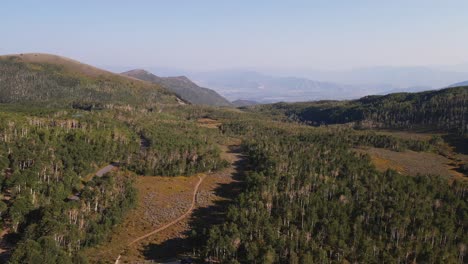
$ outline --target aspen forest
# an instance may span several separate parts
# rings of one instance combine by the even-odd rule
[[[80,254],[80,248],[93,246],[105,240],[112,228],[119,223],[126,212],[134,206],[136,193],[132,185],[134,173],[148,175],[187,175],[216,169],[225,166],[219,155],[219,150],[212,142],[214,138],[189,122],[184,123],[175,117],[158,117],[154,114],[148,113],[137,118],[134,111],[102,111],[94,112],[75,110],[54,110],[25,113],[8,107],[0,112],[0,165],[2,193],[3,198],[0,204],[2,227],[11,230],[8,239],[17,244],[9,263],[81,263],[85,261]],[[98,168],[110,163],[118,164],[121,170],[99,177],[94,175]]]
[[[176,77],[171,84],[177,86],[173,91],[164,87],[162,81],[152,83],[122,74],[116,74],[55,55],[22,54],[0,58],[0,262],[15,264],[98,263],[144,263],[289,263],[293,264],[330,263],[468,263],[468,87],[455,87],[424,92],[366,96],[355,100],[260,104],[236,108],[214,91],[198,86],[185,77]],[[223,104],[209,105],[196,104],[175,92],[179,82],[223,100]]]
[[[368,156],[357,154],[350,148],[355,144],[371,144],[381,147],[394,148],[396,143],[390,143],[392,138],[365,136],[354,136],[346,130],[340,131],[332,129],[312,129],[298,126],[290,127],[283,124],[250,122],[234,122],[223,126],[224,133],[242,135],[244,139],[242,147],[248,158],[250,170],[246,173],[245,184],[246,188],[229,209],[226,223],[215,226],[206,232],[207,239],[203,251],[207,259],[219,260],[224,263],[427,263],[463,263],[466,259],[467,231],[467,181],[448,183],[446,178],[436,175],[422,175],[411,177],[392,170],[380,173],[372,166]],[[422,151],[428,148],[417,145],[417,150]]]

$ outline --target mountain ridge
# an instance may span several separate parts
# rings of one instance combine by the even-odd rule
[[[34,53],[16,54],[0,56],[0,103],[11,103],[59,105],[88,104],[112,104],[151,105],[161,103],[178,104],[177,96],[159,85],[145,82],[103,70],[75,60],[51,54]]]
[[[176,94],[181,98],[193,104],[203,105],[220,106],[232,106],[231,102],[230,102],[224,98],[215,91],[207,88],[201,87],[191,81],[187,76],[160,77],[149,72],[143,69],[135,69],[121,73],[121,75],[126,76],[145,81],[153,83],[158,84],[170,90]]]
[[[468,81],[462,81],[464,82],[455,83],[447,87],[455,87],[468,86]]]
[[[447,88],[433,91],[427,91],[415,93],[409,93],[403,92],[384,95],[369,95],[356,100],[338,101],[320,101],[289,103],[280,103],[247,107],[249,110],[265,113],[274,113],[290,119],[314,125],[343,124],[355,124],[359,127],[367,128],[408,129],[414,128],[423,129],[431,128],[446,131],[455,131],[465,135],[468,131],[468,126],[466,122],[468,115],[465,108],[468,102],[468,86],[462,87]]]

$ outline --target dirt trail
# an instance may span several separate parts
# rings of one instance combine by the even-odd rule
[[[106,260],[111,263],[136,263],[159,260],[166,264],[177,263],[176,259],[190,256],[190,251],[193,246],[188,234],[195,230],[221,222],[227,207],[232,200],[242,189],[241,175],[244,170],[244,157],[240,151],[240,139],[230,139],[224,145],[220,145],[222,158],[230,163],[226,168],[205,174],[199,174],[192,177],[164,177],[160,176],[148,177],[142,176],[137,178],[135,185],[139,193],[137,206],[114,231],[109,242],[94,248],[87,249],[85,254],[94,262]]]
[[[134,240],[127,244],[127,246],[129,246],[140,241],[145,239],[166,229],[176,224],[190,215],[195,207],[197,193],[200,186],[204,179],[205,179],[206,175],[202,175],[204,176],[198,176],[199,180],[195,186],[193,192],[192,197],[192,201],[189,209],[176,219],[156,229],[149,232],[144,235],[134,239]],[[120,253],[115,262],[116,264],[120,263],[120,260],[122,253]],[[122,252],[124,251],[123,249]]]
[[[171,222],[148,233],[138,238],[137,238],[127,245],[131,245],[150,236],[162,231],[173,225],[177,223],[189,215],[193,210],[195,206],[196,202],[196,197],[199,187],[203,181],[206,176],[204,174],[201,178],[199,175],[199,180],[194,189],[192,198],[192,202],[190,207],[186,212],[176,219]]]

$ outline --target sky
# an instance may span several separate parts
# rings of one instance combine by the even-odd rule
[[[242,68],[255,69],[283,69],[288,71],[308,69],[336,70],[376,66],[454,65],[468,63],[468,0],[391,0],[326,0],[322,1],[268,0],[208,0],[124,1],[116,0],[86,1],[34,1],[18,0],[0,2],[0,54],[39,52],[58,54],[94,65],[140,67],[155,66],[193,70],[208,70]]]

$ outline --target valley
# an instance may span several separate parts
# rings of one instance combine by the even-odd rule
[[[161,84],[103,71],[75,61],[50,55],[30,54],[1,57],[1,63],[0,146],[2,249],[8,263],[101,263],[177,262],[183,259],[203,263],[450,263],[463,262],[467,240],[466,197],[468,189],[467,123],[468,87],[459,87],[416,93],[400,93],[342,101],[322,101],[241,106],[211,105],[185,97]]]
[[[0,264],[328,264],[468,264],[468,0],[319,1],[212,1],[39,1],[1,1],[0,86]]]

